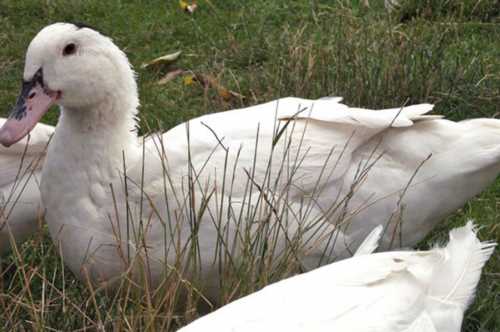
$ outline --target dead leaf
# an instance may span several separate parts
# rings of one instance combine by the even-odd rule
[[[218,95],[222,98],[227,101],[231,99],[232,97],[231,91],[224,87],[219,87],[217,90]]]
[[[228,89],[219,83],[217,79],[211,75],[197,74],[186,76],[184,78],[184,84],[189,85],[196,81],[200,83],[205,89],[212,88],[216,90],[218,95],[224,100],[228,101],[234,98],[244,99],[244,96],[234,91]],[[186,83],[186,80],[189,80],[189,84]]]
[[[182,10],[187,10],[188,4],[186,1],[180,0],[179,2],[179,6],[180,6]]]
[[[163,85],[171,81],[180,75],[184,73],[184,70],[182,69],[176,69],[169,72],[162,78],[156,83],[159,85]]]
[[[146,68],[152,66],[163,65],[167,66],[172,64],[176,62],[182,53],[182,51],[176,51],[178,52],[171,53],[154,59],[148,62],[141,65],[141,68]]]
[[[245,97],[242,95],[234,91],[230,90],[225,87],[221,85],[215,80],[211,81],[210,80],[210,85],[214,88],[216,89],[217,93],[223,100],[228,101],[234,98],[244,99]]]
[[[228,101],[233,98],[241,99],[245,99],[245,96],[234,91],[226,89],[227,93],[220,96],[223,98],[227,101]]]

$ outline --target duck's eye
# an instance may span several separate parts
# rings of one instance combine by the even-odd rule
[[[70,55],[75,54],[77,48],[75,44],[74,43],[70,43],[65,46],[63,50],[63,56],[67,56]]]

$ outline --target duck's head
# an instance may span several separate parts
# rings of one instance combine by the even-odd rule
[[[67,23],[56,23],[46,27],[37,34],[30,44],[27,51],[21,91],[14,108],[9,116],[8,120],[0,130],[0,143],[6,146],[12,145],[27,135],[30,131],[54,103],[62,106],[66,112],[87,112],[98,109],[100,104],[109,103],[121,97],[130,99],[133,103],[137,103],[137,89],[133,72],[125,55],[109,38],[86,26]]]

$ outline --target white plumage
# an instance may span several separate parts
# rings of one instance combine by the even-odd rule
[[[471,221],[464,226],[451,231],[448,245],[443,248],[437,248],[427,251],[406,251],[359,255],[273,284],[257,292],[235,301],[197,320],[178,331],[181,332],[216,331],[221,332],[273,332],[277,331],[316,332],[460,332],[464,312],[473,299],[483,266],[494,250],[494,243],[480,242],[477,238]]]
[[[39,123],[31,132],[29,136],[9,148],[0,147],[0,255],[7,253],[11,247],[11,240],[19,243],[29,236],[33,234],[43,217],[39,190],[40,174],[45,158],[45,154],[49,139],[55,128]],[[0,126],[4,123],[6,119],[0,118]]]
[[[11,144],[55,102],[61,106],[61,114],[43,171],[41,190],[48,225],[54,241],[60,245],[65,262],[76,275],[98,282],[119,277],[136,254],[146,260],[152,285],[162,280],[165,267],[187,259],[180,250],[193,245],[193,230],[200,270],[209,291],[216,291],[219,278],[218,258],[229,252],[238,257],[242,238],[263,229],[280,230],[275,255],[299,232],[307,240],[296,252],[302,264],[309,268],[351,255],[370,230],[380,223],[384,225],[381,248],[411,246],[421,239],[443,218],[453,212],[494,180],[500,169],[500,120],[484,119],[455,122],[427,115],[433,105],[424,104],[379,111],[351,108],[340,103],[340,97],[315,100],[286,98],[242,109],[202,116],[145,140],[139,140],[135,131],[138,102],[136,81],[126,57],[111,40],[88,28],[79,28],[71,24],[57,23],[44,28],[32,41],[27,51],[24,78],[27,92],[32,85],[44,103],[36,104],[37,96],[29,101],[34,108],[26,117],[18,110],[11,122],[0,130],[0,143]],[[72,55],[61,52],[72,43]]]

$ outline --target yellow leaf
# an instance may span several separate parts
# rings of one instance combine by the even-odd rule
[[[189,5],[186,1],[180,0],[179,3],[180,8],[183,10],[187,10],[187,9]]]
[[[187,85],[192,85],[194,81],[194,76],[192,75],[185,75],[183,79],[184,85],[189,86]]]

